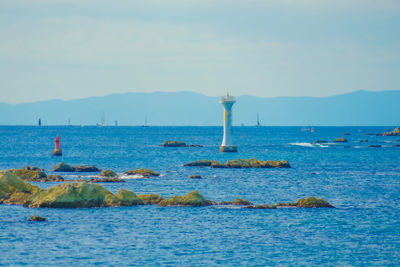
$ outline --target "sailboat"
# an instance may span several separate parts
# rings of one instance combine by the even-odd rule
[[[258,127],[261,126],[259,119],[259,114],[257,111],[257,122],[256,126]]]
[[[141,126],[143,127],[149,127],[147,123],[147,116],[145,116],[145,120],[144,125]]]
[[[38,122],[38,126],[41,126],[42,122],[41,123],[41,118],[39,118]]]

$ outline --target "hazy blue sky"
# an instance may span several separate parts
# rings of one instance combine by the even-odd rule
[[[94,1],[40,0],[36,1],[0,0],[0,102],[16,103],[57,98],[68,99],[124,92],[178,91],[185,90],[195,91],[214,96],[222,95],[228,90],[234,95],[250,94],[264,97],[292,95],[327,96],[361,89],[374,90],[400,89],[400,0],[283,0],[270,1],[234,0],[198,0]]]

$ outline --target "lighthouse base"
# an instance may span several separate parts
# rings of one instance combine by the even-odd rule
[[[54,149],[52,153],[52,156],[62,156],[62,150],[60,149]]]
[[[237,146],[220,146],[220,152],[237,152]]]

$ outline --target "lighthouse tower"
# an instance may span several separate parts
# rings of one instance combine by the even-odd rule
[[[234,146],[232,142],[232,107],[235,102],[236,102],[234,97],[230,96],[229,97],[229,92],[226,97],[222,97],[219,102],[223,105],[224,109],[224,132],[222,144],[221,143],[220,150],[222,152],[237,152],[237,146]]]

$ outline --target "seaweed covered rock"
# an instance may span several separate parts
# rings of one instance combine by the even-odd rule
[[[117,206],[122,205],[121,201],[112,193],[100,185],[88,183],[72,183],[70,184],[61,184],[41,191],[34,195],[28,206],[31,207],[65,208],[85,208],[96,207]]]
[[[32,221],[41,222],[46,221],[48,220],[44,217],[41,217],[37,215],[35,215],[31,216],[28,220],[28,221]]]
[[[75,167],[72,166],[63,162],[61,162],[57,164],[53,169],[54,172],[75,172]]]
[[[117,174],[113,171],[109,169],[110,170],[105,170],[100,173],[99,176],[106,177],[117,177]]]
[[[253,209],[276,209],[276,206],[274,205],[260,204],[262,205],[249,205],[244,207],[244,208]]]
[[[227,168],[227,167],[226,165],[222,163],[217,161],[213,161],[211,164],[211,168]]]
[[[95,166],[94,166],[79,165],[75,167],[75,172],[100,172],[103,171]]]
[[[24,180],[17,176],[15,172],[9,171],[2,171],[0,174],[0,203],[9,204],[24,205],[27,203],[29,203],[33,195],[41,191],[42,189],[36,186],[31,185]]]
[[[186,166],[192,166],[205,167],[209,167],[213,165],[211,164],[218,164],[225,165],[222,163],[217,161],[204,159],[202,160],[200,160],[194,161],[183,165]]]
[[[254,205],[249,201],[243,199],[237,198],[236,198],[235,200],[231,202],[223,201],[219,204],[222,205],[247,205],[245,206]]]
[[[332,142],[348,142],[348,140],[342,137],[341,138],[337,138]]]
[[[160,174],[150,169],[146,169],[140,168],[140,169],[128,171],[125,172],[125,174],[130,175],[140,175],[147,178],[148,177],[156,176],[160,176]]]
[[[152,204],[157,204],[163,200],[164,200],[164,198],[158,195],[153,193],[154,194],[143,194],[138,196],[143,202],[145,205]]]
[[[158,203],[157,206],[163,206],[161,207],[168,206],[193,206],[191,207],[204,206],[214,205],[217,204],[213,201],[208,200],[203,197],[197,190],[196,190],[189,193],[183,197],[179,196],[173,196],[172,198],[166,199],[163,200]]]
[[[160,146],[167,147],[185,147],[189,146],[184,142],[182,141],[172,140],[167,140]]]
[[[334,208],[334,206],[333,206],[322,198],[318,199],[314,197],[310,196],[310,197],[304,199],[300,199],[295,203],[279,203],[275,205],[278,207],[286,206],[289,207],[293,207],[312,208]]]
[[[131,206],[142,205],[144,204],[143,200],[138,197],[134,192],[123,189],[121,189],[117,192],[119,193],[115,196],[121,201],[117,204],[119,205],[124,206]]]
[[[9,170],[12,172],[22,179],[32,181],[39,180],[47,177],[46,173],[42,172],[44,171],[36,170],[18,169],[11,169],[13,170]]]
[[[279,161],[270,160],[266,161],[258,160],[255,158],[251,158],[250,160],[244,159],[236,159],[231,161],[227,161],[225,165],[229,168],[289,168],[291,167],[289,163],[285,160]]]
[[[400,136],[400,127],[398,127],[393,130],[394,131],[389,132],[385,132],[382,134],[380,135],[385,136]]]

